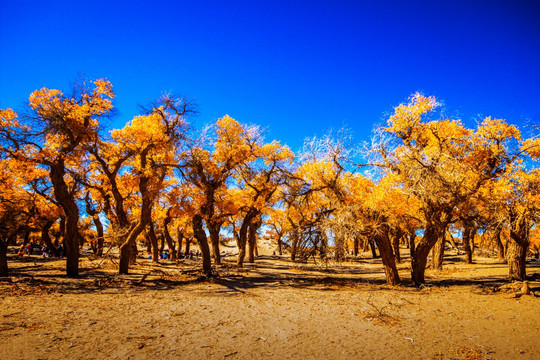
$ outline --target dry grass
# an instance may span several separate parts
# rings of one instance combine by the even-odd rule
[[[485,360],[486,358],[485,350],[482,349],[478,347],[461,347],[455,351],[455,354],[462,360]]]
[[[363,311],[364,317],[367,321],[372,321],[376,324],[381,325],[395,325],[401,320],[397,316],[389,314],[388,311],[392,305],[391,301],[386,305],[383,306],[374,304],[373,291],[370,291],[368,298],[366,302],[369,306],[369,311]]]

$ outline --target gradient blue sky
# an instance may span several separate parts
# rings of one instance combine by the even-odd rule
[[[531,120],[540,123],[540,1],[185,1],[57,1],[1,0],[0,5],[0,107],[20,108],[32,90],[43,87],[66,89],[79,73],[89,78],[106,77],[112,82],[117,96],[115,104],[120,113],[112,125],[119,128],[138,113],[137,104],[146,103],[168,91],[195,98],[201,112],[194,121],[198,126],[228,114],[242,122],[258,124],[268,129],[267,140],[278,139],[297,150],[306,136],[321,135],[331,128],[351,127],[358,141],[367,140],[374,124],[382,121],[392,109],[416,90],[444,101],[447,113],[459,117],[470,127],[482,116],[491,115],[522,126]]]

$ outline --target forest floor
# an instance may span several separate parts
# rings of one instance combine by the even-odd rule
[[[404,285],[395,287],[386,286],[381,261],[363,256],[341,263],[292,263],[285,257],[265,255],[239,272],[234,265],[234,258],[226,257],[215,278],[205,279],[200,277],[198,260],[164,261],[155,263],[141,258],[128,275],[118,275],[116,258],[96,258],[89,255],[80,259],[80,278],[72,279],[64,277],[65,260],[45,258],[35,255],[21,259],[9,258],[10,277],[0,279],[0,356],[3,360],[20,359],[355,359],[540,359],[540,261],[531,260],[528,264],[530,294],[522,294],[521,283],[509,284],[506,280],[507,266],[493,259],[477,257],[472,265],[465,264],[462,257],[451,253],[445,258],[444,270],[427,269],[427,286],[418,289],[411,285],[408,260],[398,266]]]

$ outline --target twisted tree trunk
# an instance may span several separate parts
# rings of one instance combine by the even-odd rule
[[[128,274],[130,264],[136,256],[137,247],[136,241],[138,237],[152,220],[152,209],[153,205],[151,197],[145,196],[146,191],[141,191],[142,199],[141,211],[139,220],[136,225],[131,227],[126,240],[120,247],[119,274]],[[148,179],[144,178],[140,180],[140,188],[146,189]]]
[[[172,221],[172,217],[170,216],[170,212],[171,208],[167,212],[167,216],[164,220],[163,225],[163,235],[167,243],[171,260],[176,260],[178,257],[175,244],[169,231],[168,227],[171,221]],[[181,241],[179,245],[181,246]]]
[[[95,254],[100,257],[103,255],[104,237],[104,228],[102,223],[99,217],[99,215],[95,215],[93,216],[92,216],[94,224],[96,228],[97,234],[97,243],[96,250]]]
[[[428,222],[428,223],[424,231],[424,236],[414,249],[411,243],[411,280],[418,286],[425,283],[425,270],[429,253],[438,240],[442,237],[447,226],[446,222],[441,223],[439,222]]]
[[[416,238],[416,234],[417,233],[413,232],[409,234],[409,240],[408,238],[409,250],[411,259],[414,257],[416,244],[415,243]]]
[[[248,241],[248,231],[254,218],[258,215],[256,211],[248,211],[244,217],[237,236],[237,243],[239,250],[237,261],[237,266],[242,269],[246,254],[246,249]]]
[[[474,237],[476,233],[476,230],[473,225],[467,224],[466,224],[463,230],[463,244],[465,252],[465,259],[467,264],[472,264],[473,262],[472,257],[474,250]]]
[[[198,243],[201,250],[203,261],[203,273],[207,276],[212,275],[211,259],[211,255],[209,246],[206,234],[203,228],[203,220],[201,216],[197,214],[193,216],[192,223],[194,235]]]
[[[131,261],[133,257],[136,257],[136,253],[134,254],[136,244],[136,240],[138,236],[142,233],[147,225],[148,224],[140,220],[132,229],[129,233],[126,240],[120,247],[119,272],[121,274],[129,274],[129,266]]]
[[[529,234],[530,226],[529,221],[525,215],[518,215],[512,212],[510,218],[511,219],[510,238],[508,242],[506,252],[509,269],[509,280],[526,281],[526,257],[529,245]]]
[[[152,215],[153,205],[158,193],[152,188],[151,183],[156,181],[155,178],[157,177],[157,183],[161,184],[165,176],[165,172],[162,168],[162,173],[151,175],[143,173],[139,174],[139,190],[141,198],[141,208],[138,222],[129,233],[126,241],[120,246],[120,261],[119,270],[120,274],[127,274],[129,269],[130,261],[136,260],[137,252],[137,238],[152,221]],[[140,169],[148,169],[151,167],[148,161],[148,155],[154,146],[148,146],[141,152],[140,159]],[[154,187],[157,186],[154,182]]]
[[[383,229],[376,237],[377,246],[378,246],[385,272],[387,284],[394,286],[400,284],[400,279],[398,271],[396,265],[395,259],[392,247],[389,236],[389,229],[387,225],[383,225]]]
[[[444,254],[444,250],[445,242],[444,235],[442,235],[436,243],[433,248],[432,253],[433,264],[433,268],[438,270],[442,270],[443,266]]]
[[[392,243],[392,247],[394,252],[395,260],[398,264],[401,263],[400,247],[400,241],[403,236],[403,231],[399,228],[395,228],[391,233]]]
[[[69,189],[64,179],[65,171],[64,160],[60,159],[55,163],[51,165],[49,173],[55,196],[56,199],[61,206],[64,212],[66,221],[65,220],[64,242],[66,259],[66,273],[68,277],[78,277],[79,273],[79,233],[78,229],[79,217],[79,210],[73,193]]]
[[[220,237],[219,235],[222,224],[222,222],[208,222],[207,220],[207,227],[209,231],[212,248],[213,255],[215,264],[217,265],[221,265],[220,242],[219,244]]]
[[[248,238],[248,262],[250,263],[254,263],[256,255],[257,256],[258,256],[257,245],[257,232],[259,228],[262,224],[262,222],[259,217],[257,220],[253,221],[249,227]]]
[[[506,262],[506,251],[504,246],[501,240],[502,227],[498,226],[495,230],[493,236],[493,238],[497,248],[498,261],[502,262]]]

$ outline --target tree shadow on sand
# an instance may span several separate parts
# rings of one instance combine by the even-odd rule
[[[330,291],[338,291],[346,289],[376,289],[394,291],[417,289],[409,279],[406,264],[402,264],[402,285],[398,287],[387,286],[380,259],[362,259],[344,264],[332,263],[294,263],[287,259],[274,256],[263,256],[254,264],[246,264],[244,268],[237,269],[233,259],[224,260],[222,266],[215,267],[212,277],[202,276],[198,260],[153,262],[143,259],[135,266],[128,275],[118,275],[114,259],[94,258],[85,262],[80,269],[80,276],[74,279],[65,277],[65,262],[50,258],[32,257],[15,260],[17,265],[10,268],[10,278],[0,279],[0,294],[20,295],[50,293],[121,293],[127,291],[159,290],[164,291],[180,288],[184,291],[201,291],[201,287],[189,286],[198,284],[217,285],[204,288],[204,291],[218,295],[230,296],[247,294],[254,289],[288,289]],[[439,288],[471,286],[480,289],[482,293],[493,293],[509,282],[504,275],[465,275],[454,276],[450,273],[443,276],[433,272],[421,288]],[[532,260],[527,265],[531,292],[540,293],[540,262]],[[484,270],[501,269],[505,264],[478,261],[473,267]],[[457,259],[449,258],[449,264],[453,264]]]

